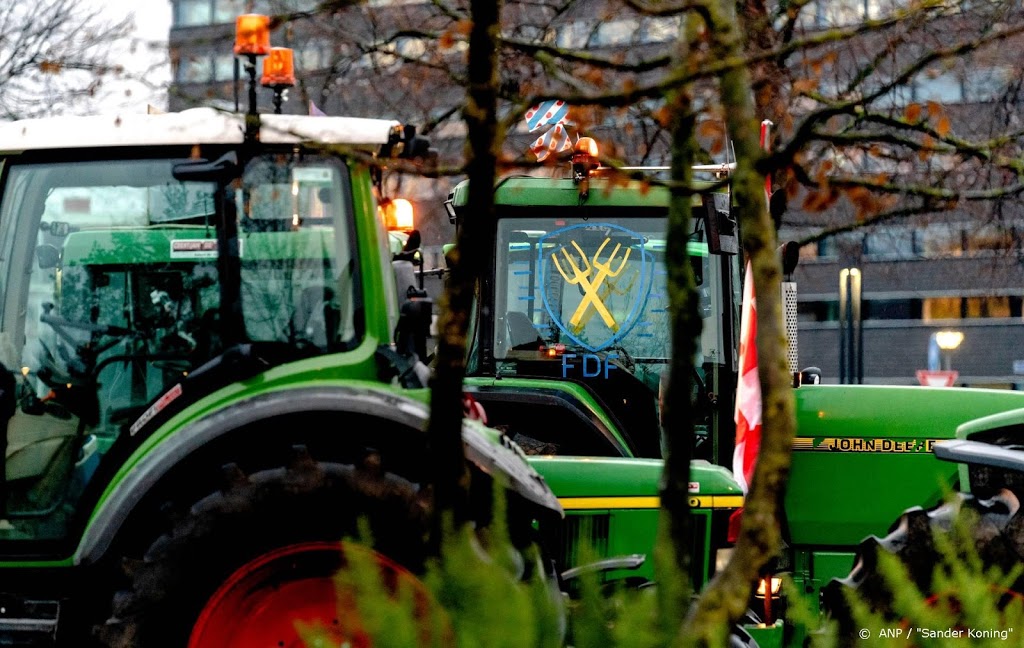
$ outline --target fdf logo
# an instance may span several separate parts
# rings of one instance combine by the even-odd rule
[[[565,337],[582,347],[596,353],[616,344],[631,331],[639,319],[651,288],[653,275],[653,257],[645,248],[646,238],[642,235],[613,223],[585,223],[553,230],[540,239],[538,263],[544,308],[552,321]],[[607,369],[593,363],[601,357],[591,354],[583,354],[582,363],[586,376],[591,377],[603,373],[607,378]],[[576,357],[568,353],[563,359],[563,375],[571,366],[566,358]]]

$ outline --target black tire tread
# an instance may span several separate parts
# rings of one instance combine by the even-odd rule
[[[285,544],[309,540],[339,541],[345,537],[358,537],[361,517],[369,522],[374,548],[415,572],[424,566],[429,498],[420,487],[394,474],[380,472],[372,456],[359,466],[315,461],[304,447],[295,447],[285,466],[245,474],[236,464],[225,464],[221,471],[221,488],[200,499],[165,532],[154,540],[142,557],[126,557],[122,562],[131,587],[115,595],[110,618],[93,632],[102,645],[112,648],[128,648],[148,646],[184,646],[201,606],[228,575],[259,554]]]
[[[879,556],[883,552],[897,557],[906,567],[911,580],[921,593],[933,594],[932,583],[936,567],[945,559],[936,544],[935,534],[950,534],[956,520],[966,515],[977,552],[985,566],[997,566],[1006,571],[1024,559],[1024,508],[1012,515],[1005,501],[999,498],[980,500],[971,495],[959,494],[955,499],[927,510],[916,507],[908,510],[893,524],[885,537],[870,536],[860,543],[854,565],[849,575],[841,579],[834,579],[821,591],[824,607],[838,623],[840,638],[851,638],[856,629],[845,591],[852,590],[873,610],[891,618],[893,598],[885,578],[878,570]]]

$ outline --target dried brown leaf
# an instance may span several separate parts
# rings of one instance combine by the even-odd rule
[[[810,78],[806,79],[799,79],[793,82],[793,94],[800,94],[815,90],[819,85],[819,80],[815,78]]]

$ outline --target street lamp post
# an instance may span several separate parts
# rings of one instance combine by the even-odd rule
[[[948,330],[942,330],[932,334],[935,343],[942,352],[942,368],[945,370],[951,370],[951,361],[952,353],[960,346],[964,339],[964,333],[960,331]]]
[[[841,384],[863,384],[862,288],[862,274],[858,268],[844,268],[840,271],[839,292],[839,362]]]

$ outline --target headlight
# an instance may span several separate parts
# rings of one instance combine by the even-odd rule
[[[715,573],[718,573],[722,571],[731,558],[734,552],[734,547],[718,548],[715,557],[715,562],[714,569]]]
[[[782,579],[774,577],[766,577],[760,579],[758,585],[756,593],[756,597],[761,598],[765,598],[766,592],[770,591],[771,598],[775,599],[779,598],[779,593],[781,589]]]

